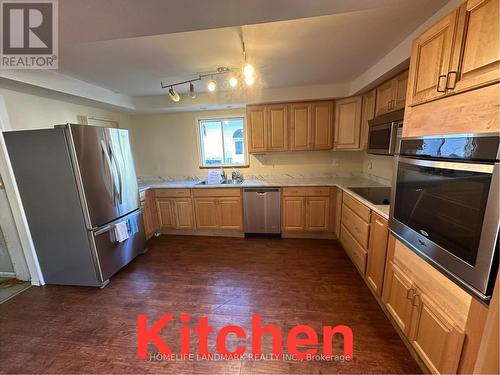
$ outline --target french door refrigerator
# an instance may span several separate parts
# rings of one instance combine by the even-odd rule
[[[145,238],[143,220],[140,208],[136,174],[127,130],[72,124],[65,124],[46,129],[4,132],[5,142],[44,279],[46,283],[103,287],[109,282],[109,278],[145,250]]]

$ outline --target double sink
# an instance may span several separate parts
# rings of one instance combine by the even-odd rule
[[[239,181],[228,180],[224,181],[223,181],[219,184],[224,185],[240,185],[244,182],[243,181]],[[198,186],[201,185],[210,185],[212,184],[208,184],[206,180],[202,181],[199,182],[195,184]]]

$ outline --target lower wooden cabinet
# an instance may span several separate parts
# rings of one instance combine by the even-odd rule
[[[330,188],[326,187],[322,188],[298,188],[284,188],[282,202],[282,228],[283,232],[326,232],[330,231]]]
[[[232,230],[239,231],[243,230],[243,219],[241,195],[239,189],[226,189],[228,196],[224,196],[224,189],[200,189],[195,192],[194,202],[196,221],[196,226],[198,229],[215,230]]]
[[[372,213],[371,219],[369,244],[368,251],[368,259],[366,271],[366,279],[369,286],[373,289],[375,293],[381,297],[384,277],[387,249],[389,233],[387,220],[375,213]]]
[[[188,229],[190,230],[195,228],[192,200],[191,198],[157,198],[156,200],[160,229]]]

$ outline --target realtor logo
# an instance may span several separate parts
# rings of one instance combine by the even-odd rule
[[[5,69],[58,69],[58,45],[57,0],[35,0],[29,1],[1,0],[1,16],[2,24],[0,68]]]

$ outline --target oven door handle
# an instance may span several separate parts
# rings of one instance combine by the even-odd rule
[[[398,161],[403,163],[426,167],[454,170],[466,171],[484,173],[493,174],[494,168],[494,164],[476,163],[457,162],[441,161],[429,160],[409,158],[399,156]]]

